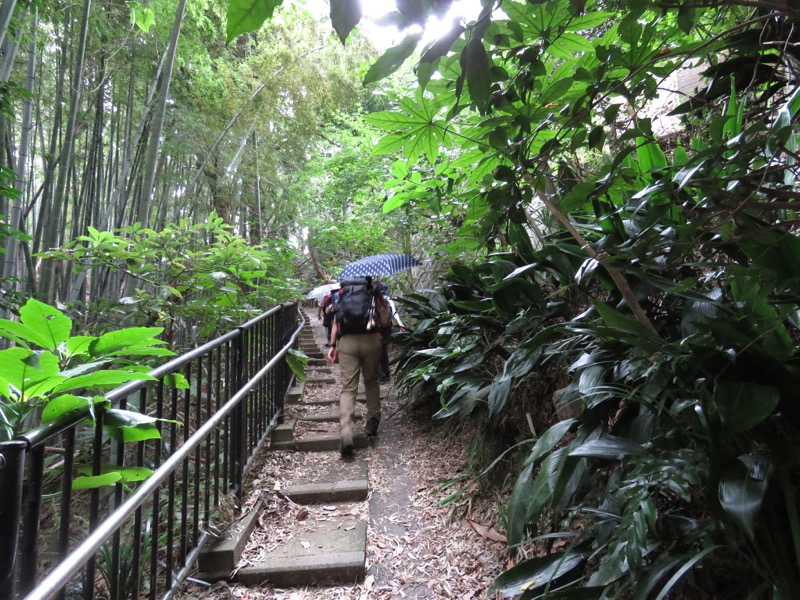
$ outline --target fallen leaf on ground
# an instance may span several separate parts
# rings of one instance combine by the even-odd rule
[[[495,541],[504,543],[508,542],[506,536],[498,532],[493,528],[488,528],[468,518],[467,521],[476,532],[483,537]]]

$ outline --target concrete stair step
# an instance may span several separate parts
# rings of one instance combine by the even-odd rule
[[[301,402],[304,390],[304,382],[297,382],[293,387],[288,390],[285,396],[285,402],[291,404]]]
[[[338,404],[339,402],[338,398],[334,398],[330,399],[326,399],[309,401],[299,401],[294,404],[313,406]]]
[[[267,581],[279,587],[307,586],[316,584],[355,583],[363,581],[365,575],[367,522],[353,517],[344,517],[320,522],[313,531],[300,533],[294,538],[272,551],[264,562],[239,569],[231,580],[251,587]]]
[[[304,383],[311,384],[332,384],[336,383],[336,379],[331,375],[327,376],[325,375],[321,375],[309,374],[306,379]]]
[[[290,442],[279,442],[271,446],[273,450],[292,450],[310,452],[339,451],[340,447],[340,436],[338,432],[332,432],[330,433],[310,434],[297,438]],[[369,442],[367,436],[363,433],[354,433],[354,448],[359,449],[368,447]]]
[[[313,481],[302,481],[294,483],[283,488],[282,494],[299,504],[325,504],[363,501],[367,498],[369,486],[368,481],[368,463],[362,460],[349,462],[337,461],[325,471],[317,475]]]
[[[219,573],[222,575],[215,579],[226,579],[230,573],[236,566],[251,534],[258,522],[257,518],[264,502],[258,501],[251,511],[239,521],[233,524],[218,538],[203,549],[198,558],[198,568],[201,572],[210,573]]]
[[[270,439],[270,446],[273,447],[277,444],[281,443],[292,442],[294,435],[294,431],[297,421],[294,419],[290,419],[281,424],[277,425],[272,431]]]
[[[338,409],[334,411],[322,411],[301,416],[299,419],[304,421],[317,422],[339,422],[339,416]],[[364,411],[358,407],[354,414],[354,420],[360,420],[364,418]]]
[[[308,365],[306,372],[307,376],[322,377],[329,377],[333,376],[333,372],[331,368],[327,365]]]

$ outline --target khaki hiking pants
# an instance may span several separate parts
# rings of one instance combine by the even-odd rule
[[[378,368],[380,362],[383,342],[380,335],[372,333],[364,334],[347,334],[338,340],[337,347],[339,358],[341,391],[339,400],[340,418],[340,434],[343,436],[348,434],[352,435],[355,407],[355,402],[359,381],[359,372],[363,373],[367,409],[366,420],[373,418],[380,420],[380,393],[378,377]]]

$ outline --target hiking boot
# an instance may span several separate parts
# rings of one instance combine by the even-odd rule
[[[340,453],[343,459],[349,459],[353,457],[354,453],[354,446],[352,434],[346,434],[342,435],[340,443]]]
[[[379,423],[378,419],[373,417],[368,420],[365,426],[365,431],[366,435],[371,437],[377,435]]]

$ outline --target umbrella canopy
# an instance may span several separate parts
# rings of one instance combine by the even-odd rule
[[[349,278],[371,276],[375,277],[388,276],[413,267],[420,266],[422,263],[413,257],[407,254],[379,254],[368,256],[348,264],[343,269],[339,277],[340,280]]]
[[[320,302],[324,297],[332,291],[340,288],[339,282],[333,282],[335,283],[325,284],[315,288],[309,292],[306,297],[308,299],[315,299]]]

